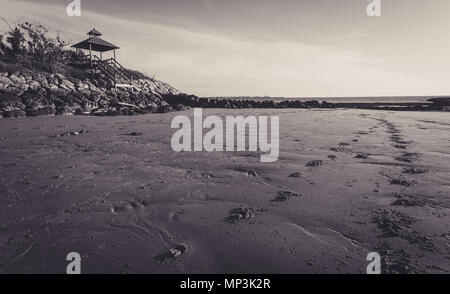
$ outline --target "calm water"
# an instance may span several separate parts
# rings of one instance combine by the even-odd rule
[[[314,100],[331,102],[338,103],[389,103],[404,103],[411,102],[409,103],[420,102],[426,102],[427,100],[437,96],[416,96],[400,97],[340,97],[316,98],[294,98],[272,97],[214,97],[213,99],[218,98],[216,99],[224,98],[222,99],[243,100],[273,100],[277,101],[290,100],[298,100],[303,101]]]

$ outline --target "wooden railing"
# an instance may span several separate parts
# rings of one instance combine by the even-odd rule
[[[100,59],[97,55],[92,55],[92,57],[88,55],[82,54],[80,62],[82,65],[93,69],[97,69],[101,72],[111,81],[115,84],[121,83],[128,84],[132,84],[132,74],[128,71],[119,63],[113,58],[108,59],[104,60]]]
[[[119,63],[115,59],[111,58],[106,60],[102,60],[94,55],[94,59],[92,61],[92,66],[96,67],[115,83],[123,82],[126,83],[132,83],[132,75]]]

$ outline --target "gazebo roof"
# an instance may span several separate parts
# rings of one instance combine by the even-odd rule
[[[74,45],[72,47],[76,48],[89,50],[90,48],[92,51],[103,52],[110,51],[112,50],[119,49],[119,47],[104,40],[97,37],[90,37],[90,38]]]
[[[102,36],[102,33],[101,33],[94,28],[94,29],[91,30],[91,31],[87,34],[91,36],[95,36],[99,37],[97,36]]]

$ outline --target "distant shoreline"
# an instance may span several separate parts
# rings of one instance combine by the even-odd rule
[[[406,96],[402,97],[398,96],[396,97],[364,97],[320,98],[300,98],[248,97],[233,97],[197,98],[194,104],[183,102],[193,107],[205,107],[218,108],[226,106],[230,106],[234,108],[260,108],[261,105],[264,108],[340,108],[363,109],[402,111],[450,111],[450,98],[447,96],[420,96],[410,97]]]
[[[428,96],[352,96],[346,97],[342,96],[326,97],[297,97],[267,96],[215,96],[211,97],[205,96],[199,98],[204,99],[218,99],[241,100],[262,100],[285,101],[312,101],[310,100],[325,101],[335,103],[379,103],[386,103],[407,102],[412,103],[423,102],[427,102],[427,100],[435,98],[450,98],[450,96],[440,95],[430,95]]]

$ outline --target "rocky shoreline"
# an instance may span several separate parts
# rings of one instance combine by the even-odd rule
[[[48,115],[69,115],[73,114],[86,115],[103,115],[136,114],[152,112],[165,112],[170,110],[170,106],[164,101],[163,96],[169,94],[178,95],[179,91],[167,84],[154,79],[141,79],[133,81],[133,87],[125,88],[107,88],[107,82],[101,79],[81,79],[73,77],[67,77],[61,74],[53,74],[42,72],[37,73],[31,72],[16,72],[12,73],[0,73],[0,117],[14,117]]]
[[[177,109],[183,106],[205,108],[230,108],[235,109],[258,108],[282,109],[287,108],[335,108],[334,104],[325,101],[321,102],[314,100],[309,101],[289,100],[284,101],[264,100],[238,100],[222,98],[218,99],[212,98],[201,98],[191,95],[180,94],[176,95],[167,94],[163,97],[168,104]]]
[[[314,100],[308,101],[292,100],[276,101],[267,99],[263,100],[239,100],[222,98],[218,99],[210,98],[200,98],[196,96],[183,94],[166,83],[151,78],[134,80],[131,88],[109,88],[106,81],[99,78],[83,79],[72,77],[67,77],[61,74],[53,74],[42,72],[18,72],[11,73],[0,73],[0,118],[47,115],[128,115],[185,110],[190,107],[243,109],[250,108],[271,108],[275,109],[294,108],[349,108],[406,111],[450,111],[450,98],[434,98],[425,103],[337,103],[321,102]]]
[[[404,111],[450,111],[450,98],[432,98],[425,102],[412,103],[408,102],[392,103],[357,103],[353,102],[349,103],[332,103],[324,101],[320,102],[316,100],[305,101],[297,100],[287,100],[279,101],[267,99],[245,99],[209,98],[201,98],[191,95],[180,94],[176,95],[167,94],[163,96],[165,100],[172,107],[176,109],[180,109],[184,106],[206,108],[226,108],[239,109],[256,108],[279,109],[294,108],[292,109],[311,108],[324,108],[328,109],[339,108],[366,109],[381,110]]]

